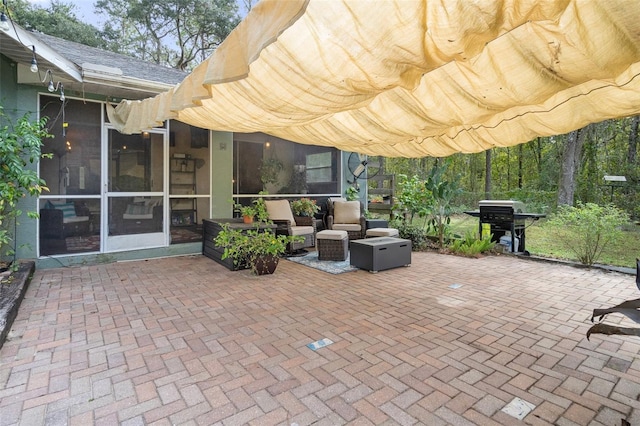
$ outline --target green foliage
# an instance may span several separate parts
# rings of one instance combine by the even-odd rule
[[[52,0],[49,6],[45,8],[32,4],[24,0],[15,0],[8,3],[10,6],[10,13],[13,19],[20,25],[28,30],[37,31],[67,40],[98,48],[104,48],[106,47],[99,29],[90,24],[82,22],[74,13],[75,4],[56,0]]]
[[[432,169],[425,183],[425,189],[432,194],[431,215],[429,222],[429,227],[434,230],[438,238],[440,248],[444,247],[444,240],[450,235],[450,217],[452,213],[452,201],[461,191],[456,182],[448,180],[444,176],[448,166],[449,162],[444,162],[440,165],[436,164]]]
[[[249,205],[235,204],[234,206],[234,210],[240,213],[241,216],[254,218],[256,213],[253,205]]]
[[[417,251],[426,250],[429,246],[430,241],[427,233],[424,228],[411,224],[403,220],[395,220],[389,225],[392,227],[398,229],[400,238],[412,240],[412,250]]]
[[[39,196],[43,190],[47,190],[45,181],[39,178],[35,170],[27,168],[27,164],[36,162],[42,157],[47,156],[41,154],[42,138],[51,137],[45,130],[46,119],[31,122],[27,113],[15,122],[4,112],[4,108],[0,105],[0,256],[12,256],[16,250],[13,246],[13,229],[22,213],[17,207],[18,201],[27,196]],[[37,217],[37,211],[28,211],[27,216],[33,218]]]
[[[426,189],[425,181],[421,179],[416,175],[410,178],[405,175],[401,174],[398,176],[396,202],[394,205],[394,211],[399,212],[403,217],[405,213],[408,215],[408,222],[411,224],[416,216],[424,219],[429,213],[429,207],[433,201],[433,195]]]
[[[593,265],[599,258],[607,245],[615,242],[622,234],[620,227],[628,222],[629,218],[625,212],[612,205],[601,206],[593,203],[578,203],[577,206],[560,206],[557,213],[551,217],[547,224],[555,229],[558,240],[569,250],[575,254],[580,262],[586,265]]]
[[[284,165],[277,157],[273,157],[263,159],[262,163],[259,170],[261,182],[265,185],[270,184],[274,184],[278,182],[279,177],[279,173],[284,169]]]
[[[247,230],[232,229],[225,223],[222,231],[220,231],[214,240],[215,244],[224,248],[222,259],[231,257],[236,265],[245,263],[251,266],[252,272],[257,274],[255,267],[255,263],[258,258],[266,255],[279,256],[285,253],[288,244],[304,240],[301,236],[276,235],[269,230],[261,230],[257,227],[253,229]]]
[[[271,222],[265,205],[264,198],[260,197],[260,198],[253,199],[251,205],[234,204],[234,210],[239,212],[243,216],[248,216],[254,218],[258,222],[267,223]],[[262,195],[266,195],[269,193],[265,191],[262,191],[258,194]]]
[[[311,217],[315,215],[319,210],[319,206],[317,206],[316,200],[305,197],[291,201],[291,208],[294,215],[301,216],[307,216]]]
[[[266,207],[263,197],[253,199],[254,209],[254,218],[259,222],[267,223],[271,223]],[[260,191],[258,195],[268,195],[268,191]]]
[[[345,194],[347,201],[354,201],[359,199],[359,189],[354,186],[350,186],[346,188],[345,193]]]
[[[427,225],[429,231],[437,235],[440,247],[444,247],[444,241],[449,235],[450,216],[453,211],[453,200],[462,192],[454,180],[449,180],[445,177],[450,161],[446,161],[434,165],[428,174],[426,180],[422,180],[416,175],[409,179],[406,175],[398,175],[398,188],[394,210],[407,219],[409,224],[413,224],[414,217],[429,218]]]
[[[126,54],[145,60],[183,70],[191,69],[214,51],[240,21],[237,3],[233,0],[98,0],[95,5],[97,11],[109,17],[104,29],[111,51]]]
[[[490,250],[495,247],[495,243],[491,241],[491,235],[484,236],[481,240],[477,238],[475,233],[467,232],[463,239],[454,239],[448,248],[454,253],[466,256],[473,257]]]

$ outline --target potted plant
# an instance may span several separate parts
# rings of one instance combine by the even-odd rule
[[[305,198],[301,198],[296,200],[291,201],[291,208],[294,215],[299,216],[304,216],[313,217],[319,210],[319,206],[317,206],[315,199]]]
[[[276,235],[270,230],[261,230],[257,228],[246,230],[232,229],[226,223],[214,240],[215,244],[224,248],[222,259],[231,257],[236,265],[242,265],[243,263],[250,267],[252,272],[257,275],[272,274],[275,270],[281,255],[285,253],[286,248],[289,243],[299,241],[301,237],[295,236]]]
[[[245,206],[240,204],[236,204],[234,207],[236,211],[238,211],[243,218],[244,223],[248,224],[253,223],[254,218],[256,214],[255,211],[254,207],[251,205]]]
[[[278,182],[280,172],[284,169],[283,163],[276,157],[264,158],[259,170],[260,176],[261,181],[265,187],[269,184],[274,184]]]
[[[254,216],[258,222],[270,223],[269,217],[264,200],[265,199],[261,197],[256,199],[252,200],[254,212]],[[269,193],[266,191],[260,191],[258,195],[266,195]]]
[[[253,200],[251,205],[246,206],[238,203],[234,205],[234,210],[240,213],[243,218],[244,223],[248,224],[253,223],[255,218],[258,222],[269,222],[268,214],[266,208],[263,198],[258,198]]]

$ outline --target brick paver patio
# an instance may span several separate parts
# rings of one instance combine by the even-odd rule
[[[591,310],[639,297],[633,276],[500,256],[473,259],[430,253],[413,253],[413,266],[372,274],[363,271],[332,275],[283,260],[273,276],[253,277],[247,271],[231,272],[207,258],[197,256],[36,271],[10,337],[0,352],[0,425],[49,425],[173,425],[291,425],[390,424],[455,425],[619,425],[622,418],[640,425],[640,338],[595,335],[589,343],[585,337]],[[516,398],[536,407],[521,421],[501,410]],[[314,352],[305,345],[326,337],[335,343]]]

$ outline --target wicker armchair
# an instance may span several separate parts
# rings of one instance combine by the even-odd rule
[[[342,201],[328,200],[329,211],[327,217],[327,228],[331,230],[340,230],[347,231],[349,240],[360,239],[365,238],[366,226],[366,219],[364,215],[364,210],[361,202],[357,201]]]
[[[277,226],[276,231],[276,235],[287,235],[300,236],[304,237],[304,241],[300,242],[291,243],[287,249],[289,253],[308,247],[315,246],[316,223],[313,217],[308,217],[294,216],[288,200],[265,200],[266,209],[269,215],[269,219]]]

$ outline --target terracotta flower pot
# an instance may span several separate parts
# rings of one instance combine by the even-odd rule
[[[245,224],[249,224],[253,223],[253,216],[243,216],[243,221]]]

